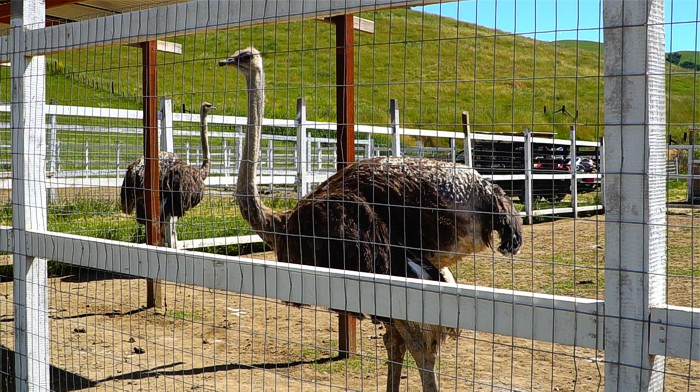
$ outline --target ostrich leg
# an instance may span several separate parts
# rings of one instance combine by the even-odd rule
[[[406,350],[405,342],[399,331],[391,324],[387,323],[385,325],[386,331],[383,337],[383,341],[387,351],[388,357],[388,368],[386,392],[398,392],[400,388],[400,384],[403,361]]]
[[[439,343],[439,338],[430,330],[425,330],[424,327],[430,328],[419,323],[402,321],[395,321],[396,328],[404,338],[405,344],[418,366],[423,388],[423,392],[435,392],[439,391],[437,376],[435,372],[435,366],[437,350]]]

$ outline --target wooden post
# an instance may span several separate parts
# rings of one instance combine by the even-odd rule
[[[161,98],[160,101],[160,124],[161,128],[160,133],[160,151],[164,151],[174,153],[173,116],[173,107],[171,99]],[[168,224],[165,228],[165,232],[161,233],[164,245],[171,248],[177,248],[177,217],[170,217]]]
[[[46,231],[47,227],[46,171],[45,164],[46,159],[45,70],[45,56],[25,57],[22,37],[26,30],[43,28],[45,19],[44,0],[11,1],[11,28],[9,40],[11,61],[11,102],[12,197],[13,253],[13,290],[15,370],[15,391],[50,390],[50,375],[49,366],[50,356],[47,281],[47,259],[28,256],[26,230]]]
[[[465,164],[470,167],[473,167],[472,148],[472,141],[470,127],[469,111],[462,111],[462,118],[463,130],[465,135],[464,142],[464,146]]]
[[[336,90],[337,104],[337,167],[340,171],[349,163],[354,161],[355,154],[354,149],[354,45],[353,14],[334,16],[332,20],[336,27],[336,74],[337,86]],[[353,353],[357,352],[356,333],[356,319],[350,315],[341,313],[339,317],[339,356],[346,357]]]
[[[401,141],[400,118],[398,104],[396,99],[390,99],[390,109],[389,107],[391,123],[392,139],[392,156],[397,157],[401,157]]]
[[[666,304],[666,175],[665,171],[666,151],[665,41],[663,0],[642,1],[603,1],[603,14],[605,33],[605,182],[605,243],[605,391],[664,391],[665,360],[663,356],[651,355],[649,349],[650,309]]]
[[[570,128],[570,142],[571,140],[570,152],[571,182],[572,202],[571,202],[573,213],[573,217],[576,218],[578,217],[578,201],[577,178],[576,161],[577,157],[576,144],[576,126],[572,125]]]
[[[309,192],[309,184],[306,177],[309,171],[309,164],[310,158],[308,150],[306,108],[305,100],[302,98],[297,99],[297,115],[296,119],[297,131],[297,143],[296,148],[298,164],[297,165],[297,189],[299,200]]]
[[[146,213],[147,218],[146,229],[147,244],[162,246],[162,239],[160,231],[159,167],[158,128],[158,119],[157,104],[158,106],[156,65],[157,57],[157,46],[155,41],[141,42],[142,56],[143,110],[145,173],[145,191]],[[157,281],[148,279],[147,284],[147,307],[163,307],[162,288]]]
[[[534,200],[533,193],[533,170],[532,147],[532,135],[530,129],[524,129],[524,166],[525,170],[524,191],[524,200],[526,216],[526,224],[532,224],[533,210],[533,204]]]

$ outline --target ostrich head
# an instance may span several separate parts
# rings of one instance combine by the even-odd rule
[[[256,49],[252,47],[248,47],[237,51],[227,59],[219,61],[219,66],[235,66],[247,79],[251,79],[255,72],[263,69],[263,63],[261,53]]]
[[[203,102],[200,109],[200,116],[205,119],[207,115],[217,107],[214,106],[208,102]]]

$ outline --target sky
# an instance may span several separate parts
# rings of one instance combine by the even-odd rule
[[[581,40],[603,42],[602,19],[602,0],[470,0],[419,7],[425,11],[500,30],[546,41],[577,39]],[[665,5],[666,39],[666,51],[700,50],[700,45],[698,4],[700,0],[666,0]]]

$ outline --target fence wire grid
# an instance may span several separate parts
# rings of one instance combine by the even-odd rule
[[[604,1],[600,0],[453,1],[347,0],[343,2],[247,1],[144,2],[87,0],[52,3],[32,0],[0,2],[0,208],[0,390],[103,391],[149,390],[554,391],[700,390],[700,271],[697,205],[700,195],[700,152],[696,150],[700,59],[698,49],[699,0]]]

